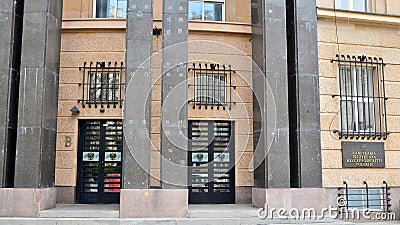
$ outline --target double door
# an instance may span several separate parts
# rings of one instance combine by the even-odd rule
[[[104,204],[119,203],[120,191],[122,184],[122,158],[123,136],[123,128],[121,120],[83,120],[79,122],[78,166],[77,187],[77,203],[83,203]]]
[[[189,200],[190,204],[233,204],[235,201],[235,173],[234,164],[235,160],[234,151],[234,135],[233,122],[227,121],[190,121],[189,126]]]

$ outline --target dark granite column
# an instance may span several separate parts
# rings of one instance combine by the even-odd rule
[[[187,217],[188,211],[188,205],[187,190],[149,189],[150,161],[150,126],[151,112],[150,108],[152,85],[151,71],[152,65],[151,55],[152,51],[152,29],[153,21],[152,0],[129,0],[127,21],[126,78],[125,110],[124,117],[125,125],[124,129],[125,137],[123,169],[124,187],[121,191],[120,218],[173,217]],[[161,150],[162,154],[161,171],[161,179],[166,179],[174,184],[162,182],[162,188],[181,187],[174,182],[181,182],[184,176],[186,182],[186,172],[176,168],[174,163],[181,160],[186,161],[186,154],[181,153],[178,148],[168,141],[166,135],[173,134],[175,141],[178,134],[177,129],[179,125],[186,129],[187,119],[186,107],[176,111],[176,104],[185,98],[187,91],[181,92],[187,89],[186,78],[187,70],[185,66],[175,67],[176,62],[186,62],[187,54],[187,43],[182,47],[163,49],[163,64],[162,69],[163,75],[162,84],[163,94],[162,124],[167,126],[162,134]],[[164,5],[163,30],[163,47],[168,47],[187,39],[187,0],[168,0]],[[184,82],[184,88],[177,88],[178,92],[172,91],[180,82]],[[187,143],[184,139],[181,144]],[[180,110],[182,114],[178,117]]]
[[[1,29],[0,36],[0,94],[0,105],[1,107],[0,122],[0,187],[14,187],[15,150],[17,129],[18,107],[18,99],[19,77],[20,65],[21,45],[22,31],[23,9],[23,1],[18,1],[14,4],[15,0],[3,0],[0,4],[0,25]]]
[[[16,150],[15,175],[15,187],[22,188],[45,188],[54,186],[55,168],[56,131],[57,123],[59,62],[60,56],[60,51],[62,11],[62,0],[51,0],[47,1],[39,0],[29,0],[24,3],[24,12],[21,63],[18,117],[18,130]]]
[[[288,42],[289,94],[290,125],[291,163],[291,186],[303,188],[317,188],[322,186],[321,146],[320,141],[320,103],[319,92],[317,30],[316,0],[287,0],[288,8],[287,18]]]
[[[124,127],[124,144],[123,167],[123,189],[146,189],[150,187],[150,149],[151,99],[151,84],[152,80],[151,71],[152,40],[153,10],[152,0],[128,0],[126,46],[126,74],[125,78],[126,90],[125,94]]]
[[[162,114],[161,121],[162,125],[161,136],[161,180],[163,189],[185,189],[187,185],[187,143],[187,102],[188,98],[187,73],[188,47],[187,43],[188,37],[188,17],[187,13],[188,7],[188,0],[163,0],[163,41],[162,64]]]
[[[259,0],[257,1],[252,1],[252,21],[253,25],[252,30],[253,36],[252,40],[253,58],[253,93],[254,126],[255,176],[255,188],[290,188],[289,136],[288,93],[287,63],[286,58],[287,51],[286,30],[286,8],[285,1],[267,0]]]

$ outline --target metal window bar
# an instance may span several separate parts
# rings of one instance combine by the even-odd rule
[[[83,67],[79,67],[79,70],[83,72],[82,81],[79,85],[82,89],[82,96],[78,103],[81,103],[84,109],[87,105],[90,109],[93,105],[96,109],[99,105],[102,108],[106,107],[110,109],[111,105],[114,109],[118,107],[122,108],[123,102],[122,96],[123,98],[124,85],[125,85],[122,81],[125,68],[123,62],[117,63],[107,62],[89,62],[91,63],[84,62]]]
[[[374,139],[386,139],[389,134],[387,129],[386,106],[387,99],[385,94],[384,75],[384,70],[385,64],[382,58],[370,57],[364,56],[336,55],[337,59],[331,59],[331,62],[337,62],[339,73],[339,95],[332,95],[332,97],[339,97],[341,117],[340,122],[340,129],[333,131],[339,134],[339,138]]]
[[[344,188],[338,188],[339,192],[340,191],[344,190],[338,194],[339,198],[345,198],[345,204],[340,204],[339,209],[345,208],[349,211],[349,205],[358,204],[358,206],[362,206],[367,205],[364,209],[373,210],[378,210],[371,207],[378,207],[384,212],[389,213],[393,211],[389,208],[393,205],[390,204],[391,199],[390,196],[391,195],[390,190],[391,189],[386,181],[383,181],[384,187],[374,188],[370,188],[367,182],[363,180],[364,187],[356,188],[349,188],[347,182],[343,180]],[[365,193],[350,193],[349,190],[365,190]],[[370,190],[382,190],[382,193],[370,193]],[[356,196],[366,197],[366,199],[351,199],[351,197],[358,197]],[[371,201],[379,201],[381,204],[371,204]]]
[[[193,110],[197,107],[201,109],[203,105],[205,109],[212,108],[216,107],[218,111],[221,108],[225,110],[228,107],[230,111],[233,105],[237,104],[232,101],[232,89],[236,89],[236,86],[231,85],[232,83],[232,74],[237,73],[229,66],[216,64],[198,63],[199,64],[193,63],[191,68],[188,69],[189,72],[193,70],[193,84],[189,84],[189,87],[193,87],[193,99],[188,102],[193,104]]]

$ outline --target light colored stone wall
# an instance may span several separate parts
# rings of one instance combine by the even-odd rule
[[[347,181],[350,186],[362,186],[365,179],[371,186],[382,186],[382,181],[386,180],[391,186],[400,186],[400,142],[400,112],[399,108],[400,98],[400,54],[400,24],[392,23],[373,22],[374,17],[372,14],[367,20],[363,21],[362,20],[346,19],[342,17],[337,22],[337,34],[334,17],[330,17],[319,18],[318,25],[319,64],[320,78],[321,109],[322,151],[323,181],[323,187],[338,187],[343,186],[343,181]],[[390,134],[387,140],[381,140],[385,145],[385,152],[386,168],[382,169],[346,169],[342,168],[342,164],[341,141],[363,141],[359,140],[344,139],[339,140],[337,135],[331,131],[340,129],[339,97],[333,98],[331,96],[339,94],[338,68],[336,63],[331,63],[330,60],[335,58],[339,50],[340,54],[349,55],[366,55],[372,57],[382,57],[387,65],[385,68],[385,78],[386,96],[389,98],[387,102],[387,112],[388,130]]]
[[[251,70],[251,34],[240,34],[235,35],[223,33],[199,32],[189,34],[189,61],[194,62],[204,62],[231,65],[232,69],[237,72],[232,74],[232,85],[237,87],[231,89],[232,93],[231,100],[236,103],[230,109],[226,107],[226,110],[213,108],[213,109],[202,107],[193,109],[193,104],[189,105],[188,110],[189,120],[196,120],[206,119],[213,120],[227,120],[235,122],[235,159],[236,163],[235,172],[236,176],[235,181],[236,186],[253,186],[253,165],[252,161],[253,143],[253,118]],[[189,87],[189,99],[193,99],[193,87]],[[188,72],[189,80],[193,78],[194,72]],[[193,81],[188,82],[193,83]]]
[[[125,30],[103,31],[80,30],[68,31],[64,30],[62,34],[60,64],[60,75],[58,117],[56,156],[56,186],[76,186],[77,162],[78,138],[78,119],[122,119],[122,108],[105,107],[105,112],[100,114],[100,107],[96,108],[92,106],[91,108],[87,107],[83,108],[81,103],[77,103],[82,97],[82,87],[78,85],[81,84],[84,73],[78,69],[86,62],[125,62]],[[77,106],[81,113],[74,115],[69,111],[73,106]],[[70,145],[67,143],[70,139]]]

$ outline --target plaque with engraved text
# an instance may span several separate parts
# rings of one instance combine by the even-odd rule
[[[385,168],[385,161],[384,142],[342,142],[342,164],[343,168]]]

